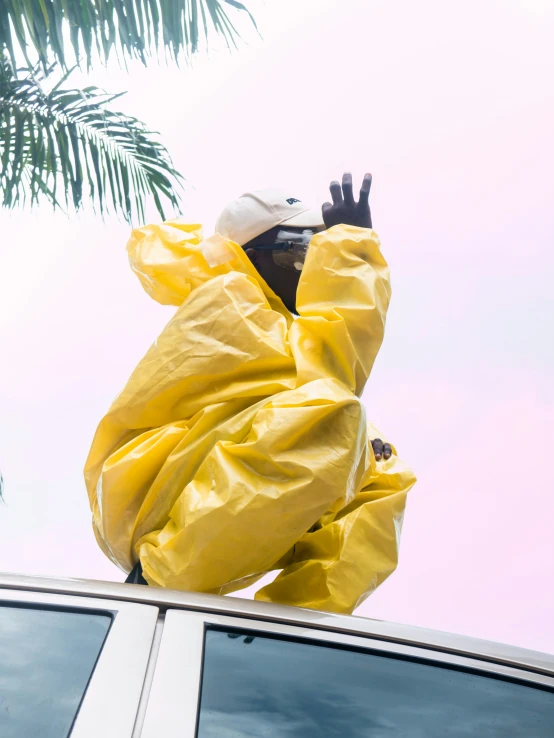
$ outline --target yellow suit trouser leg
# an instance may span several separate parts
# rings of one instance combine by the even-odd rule
[[[337,513],[331,521],[303,535],[294,548],[292,560],[274,581],[257,592],[255,598],[260,600],[321,610],[349,614],[391,574],[397,566],[399,541],[406,496],[415,479],[399,459],[393,457],[387,464],[387,472],[379,476],[358,494],[352,502]]]

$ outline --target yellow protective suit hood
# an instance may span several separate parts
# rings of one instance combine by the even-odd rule
[[[406,493],[416,481],[411,471],[396,456],[376,463],[369,440],[380,435],[367,421],[360,397],[382,341],[390,293],[389,273],[375,231],[340,225],[313,237],[298,289],[296,320],[260,277],[241,247],[218,236],[203,240],[200,227],[178,220],[134,230],[128,245],[130,263],[146,291],[160,303],[178,306],[177,312],[140,363],[98,427],[86,465],[85,474],[97,540],[106,554],[126,572],[140,559],[149,584],[185,590],[225,593],[246,586],[273,569],[283,569],[275,581],[257,593],[259,599],[349,613],[396,568]]]

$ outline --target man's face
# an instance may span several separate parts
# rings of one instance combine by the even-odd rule
[[[271,250],[257,250],[255,246],[273,244],[277,242],[278,233],[285,229],[285,226],[279,226],[264,233],[244,246],[245,252],[260,275],[268,285],[282,300],[289,311],[296,312],[296,295],[301,272],[296,269],[285,268],[276,264]],[[302,233],[306,228],[286,227],[286,232]]]

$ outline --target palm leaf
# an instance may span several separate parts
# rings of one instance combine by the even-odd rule
[[[168,153],[155,134],[135,118],[113,111],[110,105],[118,95],[110,95],[95,87],[89,87],[84,90],[66,89],[60,81],[48,94],[43,89],[39,70],[19,70],[19,76],[14,75],[10,65],[5,61],[0,66],[0,196],[4,208],[27,204],[33,206],[45,199],[60,207],[58,192],[62,193],[63,205],[80,209],[85,192],[98,213],[115,212],[129,221],[144,220],[146,199],[151,196],[161,217],[165,218],[162,198],[173,208],[178,208],[182,178],[174,168]]]
[[[235,45],[238,34],[231,22],[229,12],[246,14],[255,25],[254,19],[244,4],[235,0],[0,0],[0,48],[8,50],[14,67],[18,47],[26,54],[32,48],[45,69],[52,56],[63,68],[68,68],[67,57],[70,48],[79,65],[84,56],[88,68],[95,52],[105,63],[113,51],[119,52],[124,59],[138,59],[145,63],[148,57],[158,54],[160,47],[170,59],[188,58],[198,50],[201,40],[206,41],[209,34],[213,32],[223,38],[229,46]],[[69,24],[69,35],[64,37],[63,26]]]

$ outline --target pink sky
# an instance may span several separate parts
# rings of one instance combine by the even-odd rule
[[[231,56],[217,48],[190,69],[132,66],[130,77],[114,67],[95,70],[90,81],[113,91],[130,90],[121,105],[159,131],[192,188],[186,197],[185,216],[205,223],[208,232],[225,201],[248,189],[275,184],[293,186],[304,200],[323,201],[328,182],[350,168],[358,179],[366,169],[374,173],[372,200],[374,222],[393,272],[393,297],[385,342],[364,396],[372,420],[392,439],[419,476],[407,511],[399,571],[358,610],[358,614],[483,637],[554,652],[554,535],[554,486],[549,475],[554,423],[554,205],[554,94],[551,81],[554,58],[554,2],[547,0],[482,0],[464,3],[321,0],[296,0],[252,1],[264,39],[247,32],[248,44]],[[103,223],[88,213],[68,219],[42,208],[35,215],[1,213],[0,290],[0,465],[6,480],[7,505],[0,507],[0,568],[8,571],[121,580],[124,576],[104,558],[94,543],[81,471],[95,425],[172,312],[150,301],[126,265],[127,226],[111,219]]]

